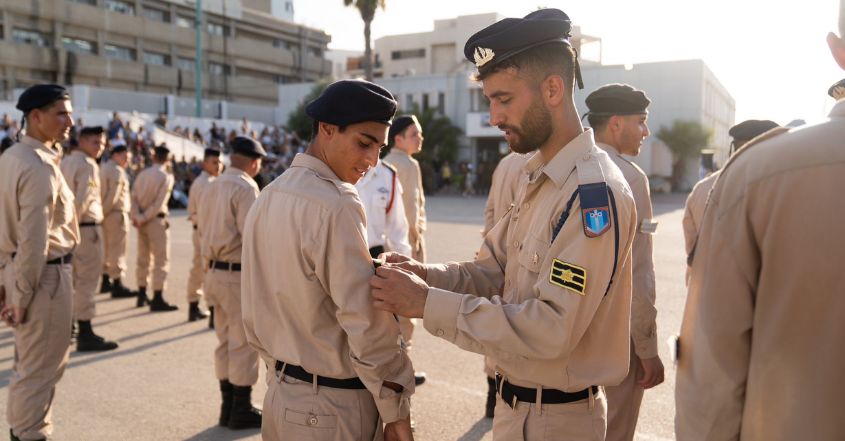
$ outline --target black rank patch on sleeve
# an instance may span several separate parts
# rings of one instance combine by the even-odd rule
[[[573,291],[583,296],[586,288],[587,274],[585,269],[575,265],[557,259],[553,259],[550,274],[550,283]]]

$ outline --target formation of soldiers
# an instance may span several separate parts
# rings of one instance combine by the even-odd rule
[[[658,354],[652,236],[656,232],[647,175],[625,156],[636,156],[648,134],[648,95],[626,84],[597,87],[586,99],[589,128],[583,128],[573,100],[574,86],[583,87],[566,13],[543,8],[520,19],[504,19],[471,36],[464,49],[490,102],[490,122],[502,130],[513,153],[502,160],[493,177],[480,250],[473,261],[425,264],[426,219],[419,164],[411,157],[422,148],[423,130],[414,115],[395,116],[398,103],[387,89],[365,81],[341,79],[305,107],[314,124],[311,143],[286,172],[260,192],[254,180],[267,153],[258,141],[244,136],[232,140],[228,167],[221,173],[221,151],[206,149],[202,174],[191,187],[188,211],[193,228],[194,257],[187,292],[189,322],[210,317],[198,304],[205,297],[218,341],[213,361],[221,395],[219,424],[231,429],[260,428],[265,440],[334,439],[413,440],[410,397],[426,377],[415,372],[409,355],[415,319],[432,335],[484,356],[489,388],[486,410],[496,440],[633,440],[644,391],[664,381],[664,365]],[[836,400],[844,390],[836,379],[845,365],[845,356],[831,345],[845,337],[845,328],[836,325],[845,309],[841,271],[845,238],[837,228],[845,214],[838,192],[845,184],[845,101],[838,101],[828,122],[794,131],[767,121],[748,121],[733,127],[734,153],[723,170],[698,184],[690,195],[684,223],[687,239],[689,297],[679,340],[676,431],[679,439],[839,440],[845,437]],[[106,142],[102,127],[84,127],[72,152],[62,159],[57,144],[66,140],[73,124],[70,96],[60,85],[35,85],[19,98],[26,134],[0,156],[0,318],[15,329],[15,360],[7,411],[11,440],[47,439],[52,433],[50,414],[55,387],[66,367],[73,328],[78,351],[107,351],[119,346],[93,332],[97,284],[117,298],[129,297],[154,312],[177,310],[163,298],[169,266],[169,198],[173,184],[167,147],[156,147],[153,166],[138,174],[131,191],[125,169],[129,152],[117,146],[101,168],[97,163]],[[137,292],[124,286],[126,245],[130,222],[138,231]],[[268,390],[262,411],[252,405],[252,388],[258,380],[259,359],[268,367]],[[829,37],[833,55],[845,70],[845,39]],[[393,147],[383,161],[378,159],[384,147]]]

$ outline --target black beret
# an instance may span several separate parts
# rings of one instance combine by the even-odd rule
[[[101,135],[105,133],[105,129],[101,126],[86,126],[81,129],[79,133],[80,136],[95,135]]]
[[[314,120],[341,126],[346,126],[357,123],[371,121],[378,122],[389,125],[396,111],[397,103],[391,93],[381,86],[362,80],[340,80],[329,85],[320,95],[306,106],[306,114]]]
[[[252,158],[262,158],[267,156],[267,154],[260,143],[252,138],[241,136],[237,136],[232,140],[231,145],[233,152]]]
[[[116,145],[111,149],[111,153],[114,154],[126,151],[128,150],[128,148],[126,144],[119,144],[117,145]]]
[[[171,154],[169,149],[165,144],[161,144],[161,145],[155,147],[153,152],[157,155],[167,155]]]
[[[729,135],[736,140],[750,140],[762,134],[775,127],[779,127],[777,123],[769,120],[746,120],[732,127],[729,131]]]
[[[221,155],[221,151],[219,149],[213,148],[205,148],[204,153],[204,157],[212,157],[210,156],[218,157]]]
[[[650,103],[650,101],[644,92],[636,89],[629,85],[625,84],[608,84],[597,89],[586,97],[585,102],[588,108],[587,115],[603,116],[647,114],[647,108]]]
[[[24,112],[27,112],[33,109],[44,107],[60,100],[70,99],[70,95],[64,87],[54,84],[40,84],[27,88],[20,96],[16,108]]]
[[[395,136],[401,134],[405,129],[418,122],[416,116],[412,115],[403,115],[395,118],[388,132],[388,143],[392,142]]]
[[[845,98],[845,78],[836,83],[831,86],[828,91],[828,94],[835,99],[839,100]]]

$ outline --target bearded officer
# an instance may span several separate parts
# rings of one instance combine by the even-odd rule
[[[207,268],[204,283],[207,299],[211,304],[216,305],[214,319],[219,344],[215,350],[215,368],[222,396],[222,401],[219,424],[236,430],[261,427],[261,412],[251,405],[251,391],[258,378],[258,354],[248,345],[244,331],[241,306],[241,262],[242,236],[247,213],[260,192],[254,178],[261,169],[262,158],[266,157],[266,152],[257,141],[246,137],[236,137],[231,143],[232,153],[230,157],[231,165],[220,177],[213,180],[204,188],[197,205],[199,210],[195,219],[201,226],[201,258]]]
[[[644,139],[649,135],[647,120],[650,101],[644,92],[625,84],[609,84],[596,89],[585,100],[588,109],[587,118],[594,131],[597,145],[606,152],[622,172],[633,193],[637,214],[637,229],[632,248],[631,356],[628,374],[620,385],[606,387],[608,406],[608,421],[607,440],[630,441],[634,439],[639,412],[645,390],[658,385],[664,381],[664,366],[658,355],[658,349],[655,300],[656,296],[653,256],[653,235],[658,224],[652,219],[653,214],[648,177],[640,167],[621,155],[638,156]]]
[[[24,113],[23,120],[27,134],[0,157],[0,266],[5,266],[3,278],[5,293],[0,299],[0,317],[15,330],[15,354],[7,404],[7,418],[12,441],[48,439],[52,432],[51,411],[56,385],[62,376],[68,360],[72,321],[72,254],[79,241],[79,228],[74,208],[74,196],[65,181],[59,168],[60,151],[56,144],[67,139],[73,124],[70,96],[62,86],[42,84],[30,87],[21,94],[16,107]]]
[[[138,283],[138,297],[136,306],[141,307],[148,304],[151,312],[173,311],[179,308],[175,305],[171,305],[164,300],[163,293],[169,268],[169,244],[168,201],[174,185],[174,178],[167,168],[170,151],[166,146],[162,145],[154,148],[153,165],[141,171],[136,178],[131,193],[131,215],[132,221],[138,232],[138,251],[136,275]],[[146,293],[152,264],[152,282],[154,297],[151,302]]]
[[[616,385],[625,378],[629,366],[631,281],[631,248],[636,229],[636,213],[632,194],[617,165],[594,143],[592,131],[583,129],[573,101],[573,83],[581,83],[577,62],[569,40],[571,25],[568,15],[557,9],[540,9],[522,19],[506,18],[471,36],[464,49],[466,58],[475,62],[484,95],[490,99],[490,123],[502,129],[512,150],[523,154],[538,150],[528,161],[514,208],[488,233],[475,261],[425,265],[398,255],[388,255],[388,261],[399,265],[380,267],[371,282],[377,307],[408,317],[421,317],[427,331],[464,349],[490,356],[496,365],[498,398],[493,425],[493,440],[524,439],[528,440],[557,439],[602,440],[605,436],[606,406],[601,386]]]
[[[101,225],[103,218],[98,160],[105,146],[105,131],[102,126],[82,127],[79,134],[78,145],[61,162],[61,171],[75,198],[75,208],[79,220],[80,234],[80,242],[75,252],[75,258],[72,265],[74,286],[73,315],[78,325],[77,352],[115,350],[119,345],[112,341],[108,341],[94,332],[91,322],[96,313],[94,296],[97,292],[104,259],[104,240]]]
[[[399,328],[393,315],[373,309],[367,282],[374,272],[367,241],[364,209],[353,185],[375,166],[397,104],[388,90],[366,81],[344,80],[333,83],[305,109],[313,121],[313,139],[305,153],[296,155],[289,170],[263,190],[247,216],[243,245],[242,276],[244,328],[249,342],[272,370],[265,402],[262,435],[266,440],[317,438],[329,440],[380,439],[383,431],[385,439],[410,439],[410,396],[414,390],[413,368],[407,354],[399,348]]]
[[[103,218],[102,227],[104,238],[105,255],[103,269],[103,285],[108,285],[110,291],[113,298],[135,297],[137,294],[124,286],[122,281],[127,268],[126,259],[128,242],[130,202],[130,185],[126,169],[130,161],[131,155],[124,143],[113,147],[108,161],[100,166],[101,193],[103,208]]]
[[[187,298],[189,305],[188,318],[189,322],[207,318],[209,314],[199,308],[199,301],[203,293],[203,280],[205,276],[206,265],[202,259],[200,242],[201,232],[199,228],[198,213],[200,208],[199,203],[205,190],[210,182],[220,175],[222,164],[220,160],[220,150],[206,147],[202,164],[202,172],[192,183],[189,190],[188,209],[188,220],[192,222],[193,228],[192,240],[194,248],[193,259],[187,285]]]

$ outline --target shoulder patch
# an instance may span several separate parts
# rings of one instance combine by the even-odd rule
[[[587,271],[583,268],[557,259],[553,259],[551,267],[549,279],[551,284],[573,291],[582,296],[586,295]]]
[[[579,185],[578,190],[581,208],[583,226],[585,235],[591,238],[598,237],[608,231],[611,225],[608,195],[608,189],[603,171],[597,154],[602,154],[610,160],[606,153],[595,147],[596,154],[587,153],[576,161],[576,167]]]

